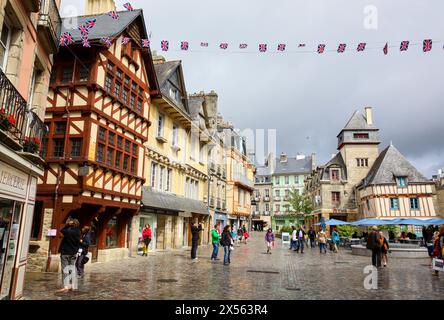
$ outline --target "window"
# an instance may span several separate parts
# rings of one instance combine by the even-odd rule
[[[42,141],[42,157],[44,160],[47,156],[48,148],[48,138],[44,138]]]
[[[340,201],[340,192],[332,192],[332,202],[335,203],[339,203]]]
[[[98,145],[98,146],[96,158],[97,162],[103,162],[104,160],[104,154],[105,146],[101,144]]]
[[[132,84],[132,88],[131,86],[133,92],[136,93],[137,91],[137,83],[133,82]]]
[[[170,169],[168,169],[167,173],[166,186],[165,191],[169,192],[171,191],[172,179],[172,170]]]
[[[132,152],[133,156],[136,155],[137,155],[137,148],[138,150],[137,144],[133,144],[132,147]]]
[[[112,76],[108,75],[106,77],[105,84],[105,88],[106,92],[110,93],[112,89],[112,84],[113,80]]]
[[[419,199],[417,198],[411,198],[410,201],[410,208],[413,210],[419,210]]]
[[[178,126],[175,124],[173,124],[172,137],[172,144],[175,148],[176,147],[178,146]]]
[[[117,151],[116,153],[115,166],[120,169],[121,167],[122,156],[122,152]]]
[[[360,167],[368,167],[369,165],[368,159],[364,158],[358,158],[357,161],[357,166]]]
[[[238,206],[240,206],[242,202],[242,193],[239,189],[238,191]]]
[[[399,199],[397,198],[391,198],[390,201],[391,209],[394,210],[399,210]]]
[[[139,113],[143,112],[142,111],[142,108],[143,102],[139,99],[137,103],[137,110],[135,110]]]
[[[269,197],[269,189],[265,189],[265,197]]]
[[[130,91],[126,88],[124,88],[123,93],[122,100],[123,98],[124,102],[128,102],[129,92]]]
[[[354,139],[369,139],[369,134],[367,133],[355,133],[354,135]]]
[[[157,124],[157,137],[162,137],[163,135],[164,120],[164,116],[160,114],[159,113]]]
[[[65,135],[66,131],[66,123],[64,122],[56,122],[55,125],[55,130],[54,134],[57,135]]]
[[[247,192],[244,191],[243,204],[244,207],[247,207]]]
[[[125,152],[130,153],[131,147],[131,142],[128,140],[126,140],[125,143]]]
[[[111,72],[115,71],[114,70],[114,66],[115,67],[113,63],[109,61],[108,60],[107,70]]]
[[[151,164],[151,178],[150,176],[151,186],[153,188],[155,188],[156,180],[156,178],[157,164],[153,162]]]
[[[281,184],[280,183],[280,177],[275,177],[276,186],[277,185]]]
[[[278,204],[276,204],[276,212],[280,212],[280,205]]]
[[[54,84],[56,82],[57,78],[57,69],[54,67],[52,70],[50,77],[50,84]],[[0,58],[1,60],[1,56]]]
[[[280,190],[275,190],[275,195],[276,197],[280,197]]]
[[[407,177],[398,177],[397,180],[398,187],[403,188],[407,187]]]
[[[107,132],[105,128],[100,127],[99,130],[99,141],[104,142],[106,142],[106,134]]]
[[[123,149],[123,138],[120,136],[118,136],[117,139],[117,146],[119,149]]]
[[[89,66],[87,65],[83,65],[80,67],[79,74],[79,78],[78,78],[80,82],[87,82],[89,79]]]
[[[11,35],[11,30],[7,24],[3,22],[3,25],[0,40],[0,67],[2,70],[6,70],[7,63],[8,59],[10,45]]]
[[[123,170],[127,171],[128,170],[129,160],[129,156],[124,155],[126,156],[124,156],[123,166]]]
[[[59,158],[64,156],[64,139],[54,139],[53,142],[53,157],[59,157]]]
[[[62,68],[62,82],[65,83],[70,82],[72,81],[73,71],[73,67],[71,66],[66,66]]]
[[[339,170],[335,169],[333,170],[331,170],[331,180],[334,181],[338,181],[340,180],[339,175]]]
[[[164,166],[160,166],[159,177],[159,183],[158,188],[159,190],[163,190],[164,186],[164,178],[165,168]]]
[[[367,198],[366,203],[368,212],[369,210],[370,212],[370,202]]]
[[[70,157],[74,158],[75,157],[80,157],[81,155],[81,153],[82,139],[78,138],[74,138],[70,140],[71,142],[71,148]]]
[[[137,160],[136,158],[132,158],[131,165],[131,173],[135,174],[136,172],[136,168]]]
[[[285,197],[289,197],[290,195],[290,190],[286,189],[288,190],[285,190]]]
[[[117,69],[116,73],[116,77],[120,79],[122,79],[123,75],[123,74],[122,70],[118,69]]]
[[[108,166],[112,166],[113,165],[114,149],[110,148],[108,148],[107,151],[106,163]]]
[[[115,133],[109,132],[108,141],[109,145],[111,146],[115,146]]]
[[[106,248],[113,248],[117,247],[118,243],[118,222],[117,217],[113,217],[108,223],[106,227]]]
[[[270,207],[268,203],[266,203],[265,205],[265,209],[268,213],[270,211]]]
[[[124,81],[125,85],[129,86],[130,84],[130,78],[127,76],[126,76]]]
[[[122,87],[121,83],[116,81],[114,89],[114,95],[119,98],[120,98],[121,88]]]
[[[289,183],[289,176],[286,176],[285,179],[285,184],[288,185]]]
[[[135,94],[131,94],[130,107],[133,111],[135,108],[136,95]]]

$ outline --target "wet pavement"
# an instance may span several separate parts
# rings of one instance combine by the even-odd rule
[[[282,246],[279,239],[271,255],[266,253],[263,233],[255,232],[249,244],[242,244],[233,251],[230,266],[223,266],[223,247],[219,252],[219,261],[210,261],[212,246],[200,247],[198,253],[199,261],[191,261],[188,251],[159,252],[151,254],[147,257],[136,257],[117,262],[91,264],[84,279],[79,280],[79,290],[68,294],[58,294],[54,292],[61,286],[61,278],[60,274],[40,273],[27,273],[24,298],[30,300],[157,300],[161,299],[210,300],[250,299],[269,300],[370,299],[407,299],[411,300],[444,299],[444,273],[438,278],[432,276],[429,259],[391,259],[387,268],[381,269],[378,275],[378,290],[368,290],[364,288],[364,268],[370,263],[369,258],[351,255],[351,251],[342,247],[338,254],[329,252],[320,256],[318,248],[308,249],[302,255],[289,250],[287,246]]]

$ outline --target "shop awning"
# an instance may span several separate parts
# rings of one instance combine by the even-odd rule
[[[188,212],[197,214],[208,215],[210,214],[207,206],[201,201],[186,198],[175,195],[157,191],[153,190],[149,187],[143,187],[142,192],[142,205],[145,207],[150,208],[167,210],[179,212]]]
[[[350,225],[350,223],[348,222],[343,221],[334,219],[329,219],[331,220],[325,221],[325,225],[330,226],[346,225]],[[315,224],[317,225],[321,225],[321,223],[317,223],[319,224]]]
[[[363,219],[352,223],[352,225],[357,226],[369,226],[392,225],[414,225],[418,226],[425,225],[435,225],[444,224],[444,219],[427,219],[421,220],[423,219],[409,218],[402,218],[387,220],[389,219],[379,219],[373,218],[375,219]]]

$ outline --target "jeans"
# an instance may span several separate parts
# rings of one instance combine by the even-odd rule
[[[66,288],[71,288],[76,289],[78,288],[74,288],[76,281],[75,276],[76,278],[76,270],[75,265],[77,257],[77,254],[73,255],[61,255],[61,260],[62,276],[63,286]]]
[[[192,240],[191,257],[191,259],[196,259],[197,257],[197,251],[198,245],[198,241]]]
[[[78,256],[76,261],[75,264],[77,271],[77,275],[79,276],[83,276],[84,274],[84,264],[82,263],[83,259],[86,255],[85,255],[81,254],[83,255]]]
[[[304,249],[304,246],[305,240],[301,238],[302,239],[297,240],[297,246],[296,251],[300,251],[298,250],[301,249],[301,253],[303,253]]]
[[[310,239],[310,244],[311,248],[315,247],[315,239],[313,238]]]
[[[297,240],[291,240],[290,245],[290,250],[292,249],[296,249],[297,247]]]
[[[327,243],[319,243],[320,252],[321,254],[324,250],[324,253],[327,253],[326,244]]]
[[[211,259],[216,259],[218,255],[219,247],[219,245],[218,244],[214,244],[213,242],[213,250],[212,254]]]
[[[230,259],[231,253],[230,246],[224,246],[224,264],[227,264],[231,262]]]
[[[381,252],[380,248],[375,248],[377,249],[372,249],[372,265],[376,267],[381,267]]]

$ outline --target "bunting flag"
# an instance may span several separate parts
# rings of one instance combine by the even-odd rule
[[[337,51],[338,53],[342,53],[344,52],[346,48],[346,44],[339,44]]]
[[[409,41],[402,41],[400,47],[400,51],[407,51],[409,46]]]
[[[112,41],[110,37],[102,37],[101,39],[101,43],[105,44],[107,47],[111,47],[112,45]]]
[[[301,43],[297,46],[300,47],[305,47],[306,45],[307,44]]]
[[[145,48],[149,48],[150,46],[150,40],[148,39],[141,39],[142,47]]]
[[[82,36],[88,35],[89,33],[89,28],[87,28],[87,27],[84,23],[82,26],[81,24],[78,28],[78,29],[80,32]]]
[[[241,49],[245,49],[249,46],[247,44],[243,43],[239,45],[239,48]]]
[[[68,45],[70,45],[74,43],[74,40],[71,34],[72,33],[66,32],[65,31],[64,36]]]
[[[181,44],[181,50],[187,51],[189,48],[189,43],[186,41],[182,41]]]
[[[128,37],[123,37],[122,40],[122,44],[125,45],[129,44],[131,39]]]
[[[267,50],[267,44],[259,44],[259,51],[262,52],[266,52]]]
[[[320,54],[324,53],[325,49],[325,46],[327,45],[323,44],[319,44],[318,47],[318,51],[317,49],[318,54]]]
[[[221,43],[220,46],[221,49],[226,50],[228,47],[228,43]]]
[[[423,41],[423,50],[424,52],[428,52],[432,50],[432,41],[431,39],[427,39]]]
[[[123,7],[129,11],[134,11],[134,9],[130,3],[126,3],[122,6],[125,6]]]
[[[364,51],[366,46],[366,43],[359,43],[357,49],[358,52]]]
[[[88,29],[92,29],[95,25],[97,20],[95,19],[90,19],[92,20],[87,20],[85,23],[86,28]]]
[[[162,42],[161,40],[161,47],[162,51],[168,51],[169,47],[169,42],[167,40],[163,40]]]
[[[201,42],[200,46],[203,47],[208,47],[209,45],[209,43],[207,42]]]
[[[286,47],[286,44],[279,44],[277,50],[280,51],[285,51]]]
[[[383,49],[384,56],[385,55],[389,54],[388,53],[388,44],[387,42]]]
[[[90,41],[89,43],[89,38],[87,36],[83,36],[85,37],[82,37],[82,43],[83,47],[87,48],[91,48]]]
[[[107,14],[115,20],[118,20],[120,18],[119,14],[115,11],[111,11]]]
[[[59,40],[59,45],[62,47],[67,46],[67,42],[66,38],[64,34],[62,34]]]

